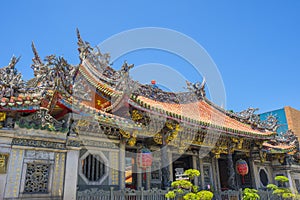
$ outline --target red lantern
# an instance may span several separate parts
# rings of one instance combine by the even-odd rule
[[[153,158],[152,154],[150,150],[146,148],[143,148],[139,150],[137,157],[137,166],[144,169],[148,167],[151,167],[153,159]]]
[[[237,161],[236,164],[236,170],[238,174],[242,176],[242,182],[244,185],[245,180],[244,182],[244,176],[247,175],[249,170],[247,162],[244,160],[241,159]]]

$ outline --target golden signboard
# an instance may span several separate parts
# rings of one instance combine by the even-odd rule
[[[9,155],[7,154],[0,154],[0,174],[5,174],[7,170],[7,164]]]

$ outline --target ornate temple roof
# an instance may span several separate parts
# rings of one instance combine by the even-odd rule
[[[207,100],[199,100],[195,102],[187,103],[183,104],[162,102],[150,99],[142,96],[138,96],[130,103],[134,106],[138,104],[138,105],[148,109],[152,111],[167,115],[169,117],[179,120],[194,124],[199,126],[208,127],[221,131],[226,133],[248,137],[268,137],[274,135],[274,132],[267,130],[261,130],[253,128],[250,124],[243,123],[227,115],[205,101]]]
[[[33,112],[43,109],[46,115],[52,116],[54,120],[59,120],[67,113],[72,112],[93,118],[104,124],[114,125],[121,124],[132,129],[143,129],[142,125],[134,121],[130,118],[119,115],[112,111],[120,110],[121,107],[131,107],[138,110],[160,116],[186,125],[195,127],[199,129],[207,129],[214,130],[222,134],[264,140],[269,140],[274,138],[277,125],[277,121],[275,117],[271,116],[265,121],[260,121],[259,116],[254,113],[257,109],[250,109],[237,113],[229,112],[214,104],[206,98],[204,87],[205,81],[201,83],[191,83],[187,81],[187,91],[178,93],[167,92],[155,87],[151,85],[145,85],[133,80],[129,77],[129,71],[133,66],[125,62],[119,72],[109,66],[109,54],[102,54],[99,49],[92,48],[88,43],[83,41],[78,31],[77,33],[80,57],[81,61],[79,65],[71,65],[64,58],[51,55],[46,57],[44,62],[39,56],[34,44],[32,44],[34,55],[32,67],[35,77],[26,82],[22,80],[21,75],[15,68],[18,58],[13,57],[9,65],[0,70],[0,76],[1,80],[0,85],[0,111],[10,111]],[[288,150],[293,149],[293,144],[273,143],[268,142],[264,144],[265,148]]]

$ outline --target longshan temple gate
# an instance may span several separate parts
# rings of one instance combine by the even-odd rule
[[[0,68],[0,199],[76,199],[83,191],[102,190],[111,190],[118,191],[130,188],[135,190],[157,188],[166,190],[181,171],[192,168],[200,171],[201,175],[193,181],[203,189],[209,189],[215,193],[228,190],[238,190],[245,187],[265,189],[268,183],[273,183],[275,175],[286,175],[289,179],[289,187],[296,193],[300,187],[299,143],[297,138],[291,130],[279,137],[275,134],[278,127],[276,116],[271,115],[264,121],[260,120],[254,109],[250,109],[237,113],[227,111],[208,100],[204,91],[205,82],[193,84],[187,81],[187,91],[175,93],[163,91],[154,84],[141,84],[129,78],[129,71],[133,66],[125,62],[120,70],[114,70],[109,63],[109,54],[103,54],[83,40],[77,30],[80,64],[75,66],[68,63],[64,58],[51,55],[42,60],[33,43],[32,47],[34,55],[32,67],[35,77],[25,82],[15,68],[19,58],[13,57],[8,66]],[[248,165],[247,173],[241,174],[236,170],[237,163],[243,163]]]

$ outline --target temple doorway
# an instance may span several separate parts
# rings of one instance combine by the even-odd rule
[[[219,160],[218,158],[219,171],[220,183],[221,189],[222,191],[227,190],[229,189],[228,180],[229,176],[228,178],[228,169],[227,165],[228,167],[227,159],[224,159],[220,158]]]
[[[177,173],[175,172],[179,170],[177,169],[181,169],[183,172],[188,169],[192,169],[193,168],[192,161],[192,156],[188,155],[181,155],[177,160],[173,162],[173,175],[174,179],[173,180],[177,179],[176,178],[175,174]]]

